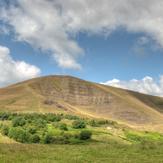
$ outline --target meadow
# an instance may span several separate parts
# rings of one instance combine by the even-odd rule
[[[103,162],[110,163],[144,163],[163,163],[163,135],[160,133],[145,131],[137,131],[113,121],[109,121],[104,119],[94,119],[84,118],[72,115],[56,114],[38,114],[34,113],[30,114],[4,113],[0,113],[0,125],[1,129],[0,140],[0,162],[5,163],[23,163],[21,162],[40,163],[66,163],[99,163]]]

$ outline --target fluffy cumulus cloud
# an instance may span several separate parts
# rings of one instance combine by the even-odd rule
[[[121,81],[117,79],[110,80],[106,82],[100,84],[104,84],[107,85],[121,88],[126,89],[127,89],[143,93],[148,94],[160,96],[163,96],[163,76],[160,76],[159,82],[156,81],[152,78],[148,76],[144,77],[143,79],[139,80],[134,79],[129,81]]]
[[[11,56],[10,55],[10,51],[7,47],[1,46],[0,47],[0,87],[5,86],[12,83],[25,80],[28,79],[38,76],[40,73],[40,69],[35,66],[29,64],[23,61],[17,61],[13,60]]]
[[[0,14],[0,19],[10,26],[15,33],[17,39],[21,41],[25,41],[35,47],[42,49],[42,50],[50,52],[60,67],[80,69],[81,67],[77,60],[84,52],[84,51],[78,44],[75,38],[75,36],[81,32],[89,33],[94,34],[101,34],[109,36],[109,34],[118,28],[121,27],[130,32],[140,32],[144,33],[149,37],[156,41],[163,48],[163,1],[161,0],[17,0],[13,1],[9,0],[7,5],[1,5]]]

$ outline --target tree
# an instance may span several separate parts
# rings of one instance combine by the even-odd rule
[[[93,127],[98,127],[99,126],[97,121],[93,119],[89,121],[89,125]]]
[[[25,119],[22,117],[17,117],[13,119],[12,122],[13,127],[22,126],[24,126],[26,123]]]
[[[2,134],[4,135],[8,135],[9,129],[10,128],[6,125],[3,125],[1,129]]]
[[[40,141],[40,137],[36,134],[32,135],[31,134],[31,139],[30,137],[31,143],[39,143]]]
[[[25,130],[20,127],[11,127],[9,130],[8,136],[11,138],[12,138],[17,141],[19,142],[26,143],[24,142],[29,142],[29,137],[30,137],[29,133],[25,132],[27,131]]]
[[[54,142],[54,140],[53,136],[48,133],[44,136],[43,141],[43,143],[46,144],[50,144]]]
[[[0,120],[7,120],[9,118],[10,114],[10,113],[1,112],[0,115]]]
[[[50,113],[46,115],[46,119],[51,122],[57,122],[61,120],[61,116],[59,115],[54,114]]]
[[[79,136],[80,140],[87,140],[91,138],[92,134],[92,132],[87,130],[82,130],[84,131],[81,131]]]
[[[67,125],[68,124],[62,123],[61,123],[59,127],[61,131],[62,130],[63,130],[67,131],[68,130]]]
[[[80,120],[76,120],[72,123],[72,127],[76,129],[81,129],[86,127],[86,125],[84,121]]]
[[[37,130],[35,127],[31,126],[28,128],[27,127],[27,131],[31,134],[35,134]]]

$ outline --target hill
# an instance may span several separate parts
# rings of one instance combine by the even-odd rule
[[[47,76],[33,79],[23,82],[4,88],[0,89],[0,111],[25,112],[38,112],[45,113],[49,112],[60,113],[67,113],[90,117],[110,119],[115,120],[122,123],[125,123],[133,127],[144,129],[159,130],[163,130],[163,98],[142,94],[135,92],[94,83],[82,80],[74,77],[68,76]]]

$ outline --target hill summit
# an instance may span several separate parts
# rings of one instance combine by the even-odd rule
[[[51,76],[37,78],[26,81],[9,86],[5,88],[0,89],[0,111],[25,112],[38,112],[45,113],[49,112],[60,113],[66,113],[77,114],[83,116],[98,118],[103,118],[110,119],[129,124],[133,126],[148,126],[155,125],[160,127],[163,123],[163,98],[154,96],[147,95],[135,92],[103,85],[79,79],[74,77],[68,76],[62,76],[57,75]]]

